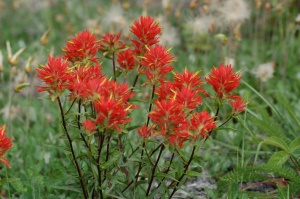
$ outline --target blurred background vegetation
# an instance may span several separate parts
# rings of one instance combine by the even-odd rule
[[[39,83],[35,76],[35,68],[46,62],[48,55],[59,56],[66,41],[71,38],[78,32],[88,29],[99,37],[107,32],[122,32],[123,38],[130,38],[129,26],[141,15],[150,15],[158,21],[163,30],[160,40],[161,44],[170,47],[177,60],[174,65],[176,71],[182,71],[186,67],[193,71],[202,70],[202,75],[210,71],[213,66],[217,66],[221,63],[232,64],[235,70],[242,70],[243,81],[240,94],[250,102],[247,112],[242,119],[245,123],[238,123],[235,119],[228,125],[233,127],[233,131],[220,131],[216,137],[207,142],[206,149],[201,155],[205,160],[204,169],[208,170],[210,177],[218,180],[226,173],[238,166],[248,166],[264,163],[278,149],[262,145],[262,141],[268,134],[268,130],[259,127],[253,116],[269,118],[271,123],[280,127],[292,139],[299,135],[300,127],[297,123],[300,113],[300,8],[300,0],[133,0],[26,0],[0,0],[0,78],[1,82],[0,103],[0,124],[6,124],[9,137],[13,137],[14,146],[7,155],[11,165],[11,170],[1,166],[0,177],[2,181],[0,196],[14,198],[75,198],[78,190],[72,185],[77,183],[76,176],[71,175],[73,167],[71,162],[61,157],[66,157],[64,140],[59,139],[60,132],[57,106],[46,99],[45,95],[39,95],[36,91],[36,87]],[[25,47],[24,51],[18,58],[18,63],[13,67],[8,61],[7,41],[9,41],[13,53]],[[49,31],[49,41],[40,42],[43,33]],[[24,83],[30,83],[28,87],[20,89]],[[282,97],[288,106],[279,102]]]

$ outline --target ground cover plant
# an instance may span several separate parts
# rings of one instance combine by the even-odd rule
[[[1,198],[84,198],[79,176],[80,173],[88,196],[98,198],[102,197],[138,198],[144,195],[169,198],[175,189],[174,198],[299,198],[299,73],[297,67],[299,63],[299,1],[285,0],[267,1],[220,0],[202,1],[103,1],[100,6],[98,1],[69,1],[1,0],[0,5],[0,69],[1,73],[0,118],[3,140],[1,162],[10,164],[10,169],[2,163],[0,172],[1,184]],[[163,136],[156,135],[164,130],[161,118],[152,113],[163,114],[156,108],[165,104],[159,103],[162,84],[173,87],[167,97],[173,97],[178,104],[178,76],[192,74],[198,77],[203,84],[197,88],[198,107],[186,116],[191,128],[193,115],[198,112],[205,118],[204,109],[211,117],[210,122],[216,125],[208,139],[200,136],[196,142],[192,136],[194,130],[190,128],[187,135],[182,135],[183,139],[169,139],[168,132]],[[102,120],[98,115],[104,108],[94,102],[89,92],[85,93],[80,88],[87,79],[76,78],[77,84],[70,87],[69,81],[62,82],[60,91],[50,86],[52,81],[44,77],[48,86],[37,79],[37,73],[58,63],[69,72],[63,77],[69,80],[74,73],[78,77],[93,68],[95,73],[101,67],[101,81],[111,93],[123,86],[129,98],[121,103],[125,109],[124,120],[116,120],[127,124],[112,125],[103,132],[109,121]],[[228,98],[215,117],[218,107],[224,99],[216,103],[215,99],[223,99],[209,83],[209,79],[230,65],[233,74],[243,78],[234,94],[243,97],[248,103],[244,114],[231,117],[232,111],[230,103],[235,98]],[[140,15],[154,17],[162,31],[157,36],[159,43],[143,48],[144,52],[137,56],[135,49],[141,40],[130,31],[135,21],[140,21]],[[121,31],[117,49],[109,49],[110,43],[103,44],[91,61],[77,59],[81,53],[66,57],[72,46],[72,41],[84,41],[77,38],[96,38],[96,47],[110,38],[116,39]],[[162,76],[167,85],[147,78],[162,78],[158,75],[152,77],[148,66],[153,54],[160,50],[167,57],[166,74],[172,65],[174,71]],[[66,127],[73,145],[74,154],[81,172],[77,170],[63,123],[58,101],[58,94],[62,105]],[[103,140],[101,156],[97,165],[99,138]],[[210,187],[201,182],[203,178],[212,180]],[[104,91],[98,90],[105,99],[111,98]],[[51,95],[47,92],[37,93],[37,85],[42,90],[49,90]],[[99,172],[104,188],[99,190]],[[153,135],[145,139],[140,134],[146,136],[148,131]],[[84,66],[78,74],[79,62]],[[147,129],[148,113],[150,111],[148,128]],[[151,101],[153,89],[155,97]],[[197,146],[193,155],[193,145]],[[194,158],[188,163],[192,153]],[[65,74],[60,69],[58,74]],[[130,70],[134,62],[135,68]],[[137,74],[138,78],[133,88]]]

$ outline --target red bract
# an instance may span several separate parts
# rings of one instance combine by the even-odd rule
[[[101,40],[99,50],[100,50],[107,53],[111,53],[118,52],[120,50],[125,48],[125,44],[123,40],[120,40],[121,33],[115,34],[107,33],[101,37]]]
[[[82,32],[77,34],[76,37],[71,39],[70,41],[66,42],[66,47],[62,49],[65,53],[64,57],[69,61],[74,63],[75,62],[82,62],[86,63],[89,61],[96,63],[98,59],[96,58],[95,57],[98,51],[99,45],[99,41],[97,41],[95,35],[86,30]]]
[[[151,16],[145,17],[141,16],[140,19],[135,21],[133,25],[132,27],[131,25],[130,31],[137,37],[139,41],[134,40],[132,41],[137,41],[134,43],[141,43],[142,45],[150,47],[150,46],[158,43],[158,39],[157,36],[161,33],[161,29],[158,25],[153,18],[149,17]]]
[[[69,66],[69,63],[65,61],[60,58],[56,58],[48,57],[48,64],[43,66],[40,68],[36,69],[38,74],[36,75],[43,81],[44,81],[47,86],[42,87],[38,85],[38,92],[48,91],[49,93],[55,97],[59,96],[67,87],[69,82],[74,78],[74,76]]]
[[[6,136],[5,125],[2,125],[0,128],[0,162],[4,163],[6,166],[10,168],[10,164],[8,160],[4,157],[7,151],[13,146],[12,141],[12,139],[11,138],[7,138]]]
[[[125,70],[126,72],[130,70],[134,69],[135,65],[136,65],[135,63],[135,59],[134,59],[132,50],[128,49],[127,50],[120,52],[117,54],[117,62],[119,63],[120,67],[121,70]]]
[[[164,79],[166,74],[173,70],[173,68],[170,64],[170,62],[174,61],[172,59],[173,57],[168,50],[164,47],[156,45],[155,47],[150,47],[140,63],[141,67],[139,68],[139,72],[146,75],[152,85],[156,85],[154,84],[159,81]]]
[[[105,78],[102,81],[97,83],[96,81],[92,82],[91,86],[94,90],[93,92],[95,96],[94,106],[97,112],[97,116],[96,123],[102,125],[106,128],[116,130],[120,132],[122,131],[121,125],[125,124],[131,121],[131,118],[127,117],[131,110],[138,107],[133,105],[127,101],[133,96],[135,95],[131,93],[131,89],[128,86],[128,84],[120,84],[112,80],[109,80]]]
[[[104,76],[101,72],[101,68],[100,64],[95,66],[82,66],[76,67],[74,71],[73,72],[74,77],[70,83],[69,82],[68,89],[71,91],[70,95],[70,99],[77,98],[83,99],[84,101],[91,100],[92,97],[93,99],[93,91],[91,91],[90,86],[90,82],[97,78],[97,84],[102,85],[99,83],[103,81],[102,80]]]
[[[176,102],[181,105],[182,105],[183,110],[187,111],[187,112],[191,111],[197,107],[195,106],[197,106],[201,105],[202,99],[198,92],[194,90],[189,89],[185,87],[184,87],[180,90],[181,89],[176,89]]]
[[[230,97],[230,92],[234,90],[240,83],[241,76],[235,72],[233,70],[230,64],[226,66],[221,65],[219,66],[221,67],[212,69],[211,74],[210,74],[205,78],[207,82],[213,86],[213,88],[220,98],[226,98]]]
[[[125,124],[131,121],[132,120],[131,118],[127,118],[128,112],[129,114],[130,107],[124,107],[123,104],[116,100],[112,99],[105,99],[100,97],[100,99],[94,103],[95,108],[97,112],[98,117],[97,115],[96,123],[99,124],[103,125],[106,129],[109,129],[116,130],[120,132],[122,131],[121,125]]]
[[[142,127],[137,130],[140,136],[146,139],[150,137],[151,135],[152,128],[150,127],[145,126],[147,125],[143,125]]]
[[[247,104],[240,96],[235,96],[234,95],[233,100],[230,101],[230,104],[232,108],[232,114],[234,114],[241,113],[245,111],[245,106],[246,108]]]
[[[198,77],[200,71],[198,71],[194,73],[190,72],[187,68],[185,68],[184,73],[175,73],[174,76],[174,84],[177,88],[181,89],[181,88],[185,87],[189,89],[194,90],[198,92],[203,92],[201,86],[203,83],[200,77]]]
[[[84,121],[82,121],[82,123],[83,127],[87,133],[88,135],[92,135],[92,134],[96,129],[96,124],[92,121],[88,119]]]
[[[184,142],[188,139],[189,135],[188,133],[184,133],[182,134],[171,134],[166,136],[167,141],[170,143],[170,144],[180,146],[178,147],[182,148]]]
[[[206,133],[212,131],[216,126],[213,116],[212,118],[209,113],[206,111],[202,111],[201,113],[197,112],[193,114],[191,120],[190,120],[192,128],[194,133],[192,135],[193,140],[197,140],[198,139],[202,136],[202,137],[207,138],[209,135]]]
[[[176,88],[173,82],[166,81],[160,80],[160,84],[158,88],[156,89],[156,93],[158,96],[158,100],[169,100],[174,99],[174,95],[177,93],[174,92]]]
[[[155,108],[148,115],[151,119],[154,124],[157,125],[158,129],[157,135],[162,135],[162,136],[170,134],[176,134],[180,136],[181,135],[186,133],[189,127],[189,124],[186,119],[187,116],[184,113],[181,106],[176,104],[177,103],[173,100],[166,101],[164,100],[157,100],[154,102]]]

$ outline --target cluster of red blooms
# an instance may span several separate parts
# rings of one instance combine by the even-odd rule
[[[7,138],[6,136],[5,125],[2,125],[0,128],[0,162],[4,163],[7,167],[10,167],[10,163],[9,162],[5,157],[6,152],[13,146],[12,143],[12,138]]]
[[[70,100],[81,100],[82,103],[92,102],[97,115],[93,120],[88,119],[82,123],[88,134],[95,133],[96,127],[98,125],[110,129],[120,131],[122,130],[121,126],[131,121],[128,115],[131,110],[137,107],[128,101],[134,95],[131,90],[128,84],[120,84],[117,82],[106,77],[101,71],[102,67],[98,62],[97,53],[101,50],[113,51],[117,48],[124,48],[125,46],[119,39],[121,35],[106,35],[101,42],[96,40],[96,37],[91,33],[87,31],[84,31],[66,43],[66,47],[62,50],[66,53],[61,57],[56,58],[50,57],[48,59],[48,63],[37,70],[37,75],[47,86],[38,87],[38,92],[48,91],[52,99],[54,100],[66,90],[69,91]]]
[[[216,125],[215,117],[213,117],[205,110],[199,112],[195,111],[202,103],[202,98],[209,96],[202,87],[203,82],[199,76],[199,71],[194,73],[185,69],[184,73],[174,73],[173,81],[166,81],[164,77],[173,70],[171,64],[173,57],[165,47],[158,44],[161,29],[152,17],[142,17],[136,21],[130,29],[136,38],[131,40],[131,48],[126,48],[125,42],[120,39],[121,34],[105,34],[99,42],[93,34],[86,31],[76,35],[76,37],[67,42],[66,47],[62,50],[66,53],[62,57],[56,58],[49,57],[48,64],[37,70],[39,78],[43,80],[46,86],[39,87],[37,91],[48,91],[53,99],[61,95],[65,90],[69,90],[70,101],[80,99],[82,103],[92,102],[97,114],[97,118],[84,120],[82,124],[87,133],[92,134],[100,126],[121,132],[122,126],[131,120],[128,115],[132,109],[138,108],[128,101],[134,96],[128,84],[121,84],[108,78],[103,74],[97,56],[97,52],[102,51],[104,55],[115,53],[117,55],[118,69],[126,73],[136,68],[138,73],[146,76],[147,80],[144,84],[150,83],[155,90],[154,109],[147,115],[153,123],[144,125],[137,131],[142,137],[147,138],[154,136],[162,136],[168,143],[182,146],[183,142],[187,140],[195,141],[201,138],[207,138]],[[206,82],[212,85],[218,98],[230,102],[234,114],[243,112],[246,104],[242,98],[233,94],[234,89],[240,84],[241,75],[233,71],[231,66],[222,66],[214,68],[209,75],[205,78]]]

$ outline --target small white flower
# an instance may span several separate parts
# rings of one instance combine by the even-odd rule
[[[156,21],[160,24],[158,25],[162,28],[162,32],[159,38],[159,41],[160,45],[167,46],[175,46],[179,44],[180,42],[178,35],[178,33],[177,29],[170,24],[163,16],[160,16],[156,18]]]
[[[202,35],[208,33],[211,27],[214,26],[215,20],[216,19],[212,16],[206,16],[202,17],[197,17],[191,20],[187,23],[188,28],[192,31],[194,35]]]
[[[300,23],[300,12],[295,19],[296,24],[297,23]]]
[[[109,31],[114,31],[115,33],[121,31],[125,34],[128,32],[129,32],[129,27],[128,23],[123,14],[123,10],[120,4],[114,4],[104,13],[104,17],[102,18],[102,22],[103,24],[111,29],[113,29]]]
[[[230,57],[225,57],[225,61],[224,64],[227,65],[231,65],[234,69],[235,63],[235,59]]]
[[[250,9],[248,5],[245,0],[226,0],[223,5],[224,6],[219,7],[218,11],[219,11],[221,15],[220,16],[221,19],[228,23],[231,23],[242,22],[250,17]]]
[[[263,82],[267,81],[268,79],[273,77],[274,70],[275,66],[275,63],[273,62],[269,62],[267,63],[266,63],[259,65],[255,71],[253,72],[256,76],[257,77]]]

